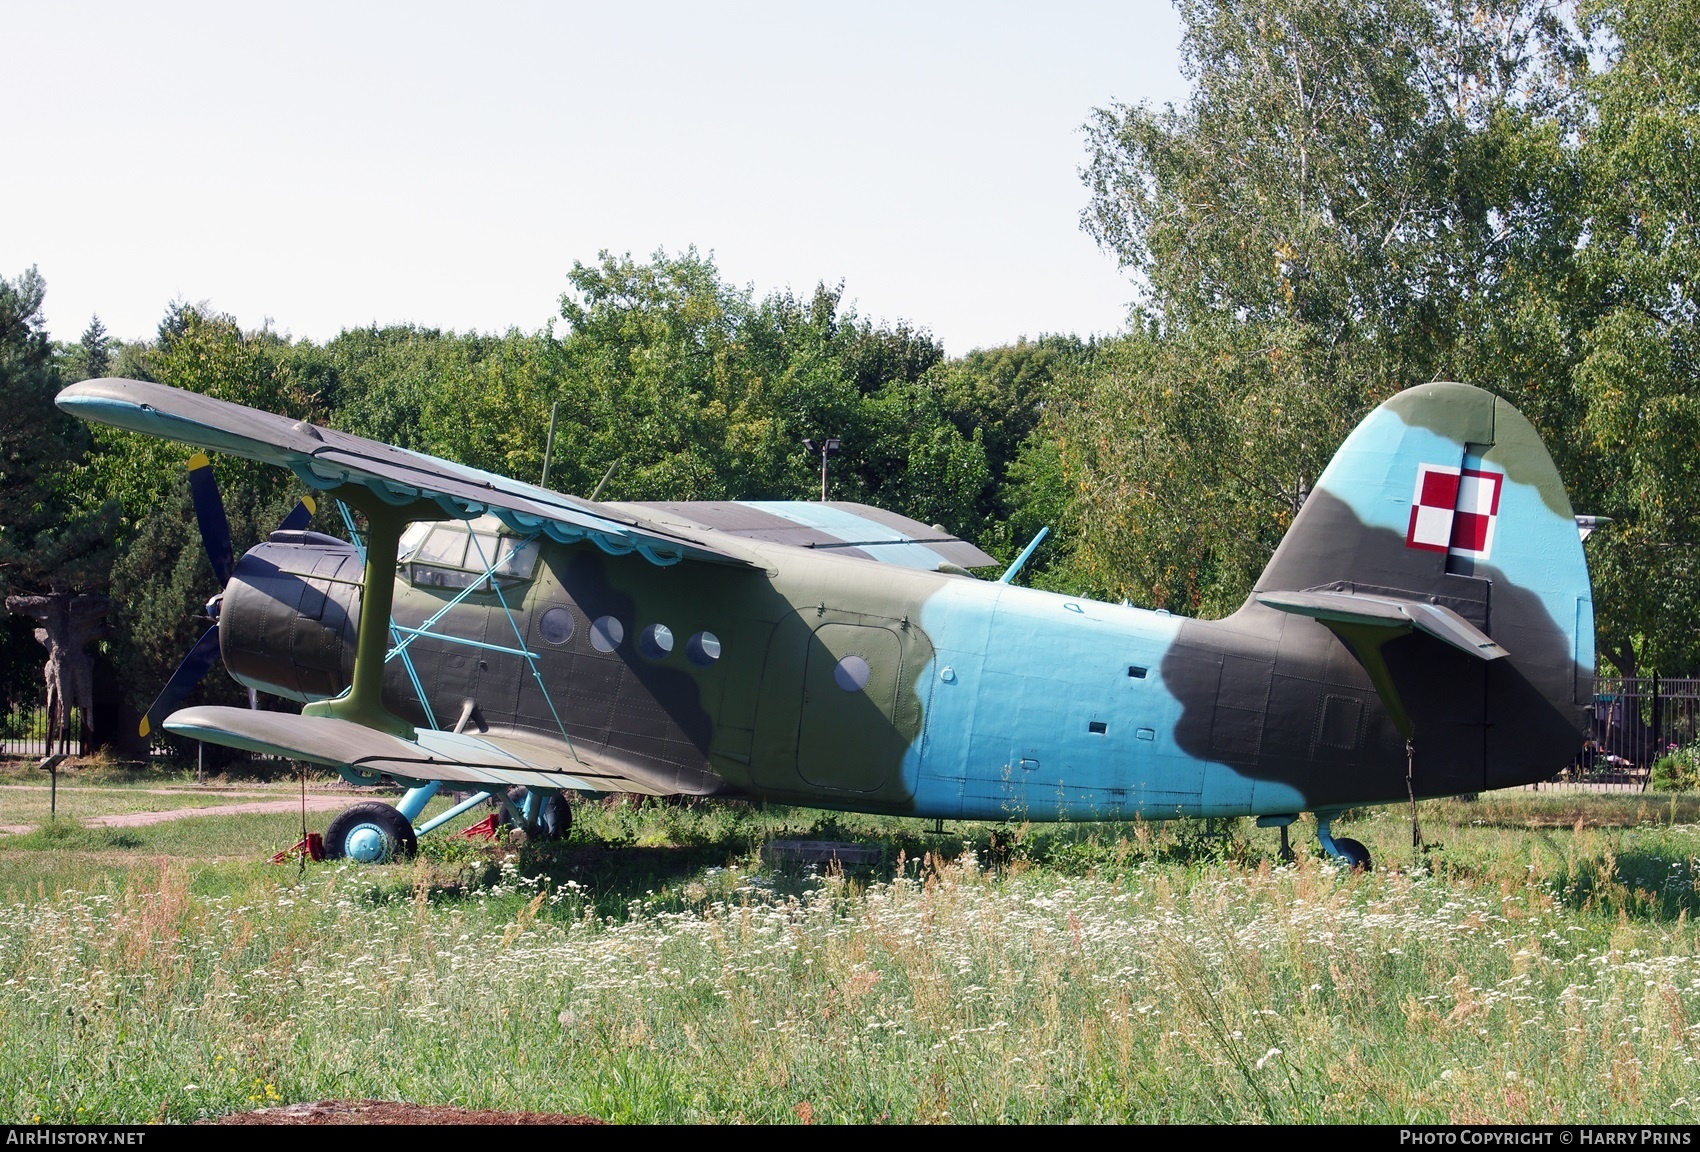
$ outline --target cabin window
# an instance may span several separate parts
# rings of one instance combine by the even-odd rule
[[[1102,721],[1090,721],[1088,727],[1091,734],[1103,734],[1107,733],[1107,723]]]
[[[692,636],[687,643],[686,652],[687,658],[691,663],[704,667],[711,665],[719,659],[721,654],[721,642],[713,632],[701,631]]]
[[[653,660],[659,660],[670,654],[674,646],[674,637],[670,628],[663,624],[652,624],[643,630],[639,639],[639,647],[643,654]]]
[[[867,661],[859,655],[850,655],[839,660],[834,669],[834,681],[839,688],[846,692],[854,692],[862,690],[866,685],[870,677],[871,670]]]
[[[568,608],[557,606],[545,611],[539,621],[539,633],[546,642],[555,645],[565,644],[573,635],[575,628],[573,616]]]
[[[1148,669],[1143,666],[1129,665],[1127,672],[1128,677],[1138,679],[1142,679],[1146,677]]]
[[[510,537],[499,537],[495,573],[499,576],[511,577],[517,580],[530,579],[540,547],[537,540],[520,540]]]
[[[624,631],[623,626],[619,620],[611,616],[603,616],[593,621],[590,631],[590,642],[593,648],[600,652],[611,653],[617,648],[623,639]]]
[[[478,591],[491,591],[495,584],[506,586],[527,581],[533,576],[540,551],[540,542],[502,535],[503,525],[493,516],[483,516],[471,522],[425,523],[412,524],[403,535],[399,550],[404,577],[414,586],[462,589],[478,585]],[[487,566],[492,568],[494,584],[485,575]]]
[[[453,568],[464,568],[468,534],[461,525],[442,525],[431,533],[420,545],[411,558],[417,563],[436,565]]]

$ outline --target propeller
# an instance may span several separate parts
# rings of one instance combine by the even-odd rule
[[[208,456],[196,451],[188,461],[191,495],[203,544],[220,589],[206,604],[206,614],[214,622],[197,640],[142,718],[138,728],[140,736],[147,738],[218,661],[220,651],[218,618],[223,591],[235,570],[235,560],[228,520]],[[302,497],[279,525],[279,531],[305,530],[317,508],[310,497]]]

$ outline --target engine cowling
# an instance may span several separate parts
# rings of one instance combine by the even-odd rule
[[[238,682],[255,689],[301,702],[332,698],[351,685],[362,590],[363,564],[352,545],[319,532],[279,532],[241,557],[225,590],[220,611],[220,648],[225,667]]]

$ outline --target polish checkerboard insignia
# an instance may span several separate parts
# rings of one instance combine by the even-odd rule
[[[1491,550],[1503,478],[1502,474],[1444,465],[1422,464],[1418,469],[1407,538],[1408,547],[1453,554],[1475,560],[1486,560]]]

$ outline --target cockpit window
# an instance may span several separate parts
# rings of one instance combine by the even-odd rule
[[[421,545],[413,558],[416,562],[458,568],[465,567],[464,561],[467,553],[467,533],[460,527],[444,525],[436,528]]]
[[[504,528],[494,517],[484,516],[470,522],[417,523],[404,532],[399,550],[403,577],[415,586],[462,589],[478,584],[480,591],[490,591],[493,583],[485,577],[487,567],[492,568],[494,581],[505,587],[529,580],[533,576],[540,551],[539,542],[499,534]]]

